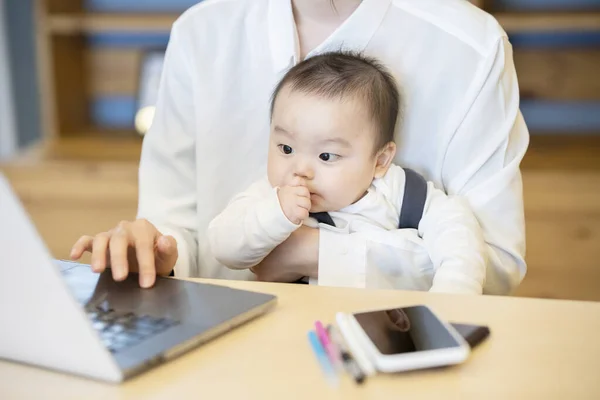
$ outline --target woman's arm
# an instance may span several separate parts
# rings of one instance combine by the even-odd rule
[[[317,278],[318,272],[317,268],[319,253],[319,229],[308,227],[303,225],[292,233],[289,238],[278,246],[256,266],[251,269],[259,281],[278,282],[294,282],[304,277]]]
[[[489,263],[487,268],[484,292],[492,294],[509,294],[520,284],[526,272],[525,253],[525,223],[520,163],[528,147],[529,133],[519,109],[519,91],[511,46],[507,38],[503,37],[488,58],[489,67],[484,69],[481,87],[461,122],[448,146],[443,167],[443,180],[446,191],[449,195],[457,194],[467,199],[482,228],[487,246]]]
[[[139,169],[139,193],[137,217],[146,219],[165,235],[171,235],[176,239],[179,256],[175,265],[175,275],[183,277],[193,275],[196,270],[198,247],[196,237],[196,190],[195,125],[193,95],[191,91],[193,77],[193,73],[188,56],[184,50],[186,37],[179,34],[178,23],[174,24],[166,53],[154,120],[151,127],[144,138]]]

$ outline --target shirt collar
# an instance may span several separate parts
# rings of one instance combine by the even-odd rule
[[[364,0],[355,11],[325,42],[309,53],[308,57],[325,52],[343,49],[360,51],[364,50],[381,24],[388,10],[392,0]],[[296,29],[292,9],[291,0],[270,0],[268,16],[269,38],[272,60],[275,72],[280,72],[290,66],[292,61],[296,61],[297,53],[297,46]]]

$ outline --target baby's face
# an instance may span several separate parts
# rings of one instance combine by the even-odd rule
[[[352,99],[327,99],[314,94],[308,94],[290,90],[285,86],[277,96],[272,117],[268,162],[268,177],[272,186],[286,186],[296,175],[304,178],[311,195],[311,212],[332,211],[339,210],[359,200],[366,192],[376,174],[381,173],[374,150],[377,134],[368,112],[360,101]]]

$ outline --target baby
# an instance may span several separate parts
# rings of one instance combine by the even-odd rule
[[[212,253],[220,263],[234,269],[252,268],[303,224],[314,227],[332,225],[346,233],[398,229],[407,180],[407,171],[392,163],[396,153],[394,133],[401,106],[401,99],[393,77],[375,60],[354,53],[334,52],[311,57],[290,69],[275,89],[271,103],[271,129],[268,153],[267,176],[251,185],[246,191],[234,197],[225,210],[210,223],[208,233]],[[450,197],[427,181],[425,203],[422,215],[418,215],[418,232],[434,265],[434,275],[430,291],[481,294],[485,276],[486,262],[482,232],[476,219],[468,206],[458,198]]]

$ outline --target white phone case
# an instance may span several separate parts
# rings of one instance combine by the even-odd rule
[[[470,354],[470,347],[461,335],[449,324],[440,319],[433,311],[429,309],[459,345],[455,347],[389,355],[382,354],[368,336],[352,314],[344,313],[337,313],[336,322],[343,337],[348,347],[358,364],[366,375],[372,375],[378,372],[398,372],[459,364],[464,362]],[[363,312],[378,311],[382,310],[367,310]]]

